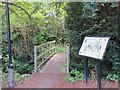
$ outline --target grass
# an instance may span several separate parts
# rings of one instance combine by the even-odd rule
[[[61,45],[63,44],[58,44],[60,45],[57,45],[56,50],[57,53],[66,53],[67,49],[66,46]]]

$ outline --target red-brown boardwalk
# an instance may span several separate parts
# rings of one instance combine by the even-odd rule
[[[85,85],[83,81],[77,81],[76,83],[72,83],[68,81],[65,81],[65,77],[69,77],[69,74],[66,73],[66,67],[65,69],[66,59],[66,55],[64,54],[57,54],[53,56],[46,64],[41,71],[38,72],[34,74],[28,79],[23,83],[15,86],[15,88],[97,88],[97,81],[93,80],[89,81],[87,85]],[[103,81],[102,82],[102,88],[118,88],[118,84],[113,82]]]
[[[66,55],[64,54],[57,54],[53,56],[45,65],[42,69],[42,70],[34,74],[26,81],[25,82],[25,83],[19,86],[16,87],[18,87],[25,88],[23,87],[28,88],[46,88],[59,87],[57,86],[61,84],[59,83],[63,83],[64,81],[65,76],[67,76],[66,71],[65,65],[66,63]]]

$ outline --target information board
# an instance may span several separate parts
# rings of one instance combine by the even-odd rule
[[[110,38],[111,37],[85,37],[85,38],[80,49],[79,54],[80,55],[81,55],[94,58],[99,59],[103,59],[104,54],[106,49],[107,44]]]

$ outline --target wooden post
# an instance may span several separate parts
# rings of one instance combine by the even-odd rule
[[[53,44],[51,44],[51,49],[53,46]],[[53,52],[53,50],[51,50],[51,55]]]
[[[52,43],[50,43],[49,48],[53,48],[51,47]],[[51,51],[50,49],[49,56],[51,55]]]
[[[37,49],[35,45],[34,47],[34,72],[37,72],[37,60],[36,62],[37,56],[37,50],[35,49]]]
[[[49,42],[47,45],[47,51],[48,49],[49,50]],[[48,58],[49,56],[49,51],[48,51],[47,55]]]
[[[54,41],[53,46],[55,46],[54,51],[55,54],[56,52],[56,41],[55,43]]]
[[[51,44],[51,49],[53,46],[53,44]],[[51,56],[52,53],[52,49],[50,54]]]
[[[44,53],[44,48],[42,46],[42,54]],[[44,55],[42,55],[42,61],[43,63],[44,59]]]
[[[69,73],[69,67],[70,55],[70,44],[68,44],[67,47],[67,73]]]

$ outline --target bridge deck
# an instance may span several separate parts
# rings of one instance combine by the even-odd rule
[[[62,85],[60,84],[64,82],[64,78],[69,75],[66,73],[65,63],[66,65],[66,55],[64,54],[55,54],[45,65],[40,72],[38,72],[32,75],[28,80],[24,82],[25,83],[16,87],[19,88],[17,87],[22,88],[47,88],[58,87],[58,85]]]
[[[40,72],[41,73],[66,73],[66,67],[65,69],[66,59],[66,55],[64,54],[55,54],[57,55],[53,55],[55,56],[51,58],[45,65]]]

